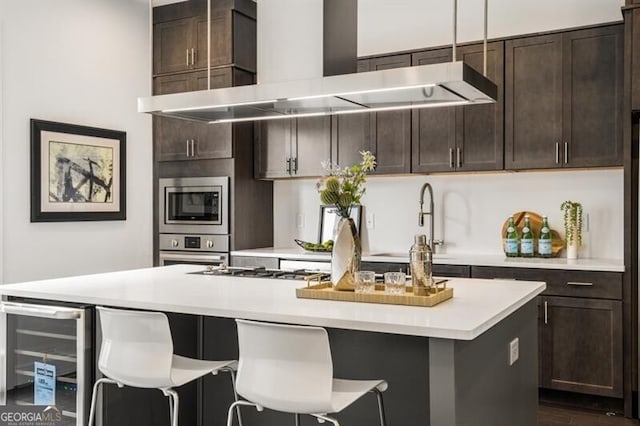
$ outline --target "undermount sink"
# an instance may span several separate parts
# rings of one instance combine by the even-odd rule
[[[407,260],[409,256],[408,252],[406,253],[401,253],[383,252],[379,252],[377,253],[373,253],[369,254],[369,256],[376,257],[394,257],[407,258]],[[451,257],[445,254],[433,254],[433,259],[436,260],[448,259]]]

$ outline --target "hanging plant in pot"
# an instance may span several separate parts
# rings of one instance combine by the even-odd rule
[[[360,239],[354,222],[350,216],[352,207],[360,203],[361,198],[365,192],[366,173],[375,169],[375,156],[368,151],[362,151],[362,163],[344,168],[330,163],[324,163],[323,167],[329,173],[318,181],[317,187],[320,194],[320,199],[323,204],[335,206],[336,213],[339,217],[334,230],[334,240],[332,252],[331,271],[331,279],[335,289],[353,291],[355,287],[354,274],[360,268],[361,250]]]
[[[577,259],[578,249],[582,243],[582,214],[583,210],[582,205],[578,202],[566,201],[561,204],[561,211],[563,212],[565,236],[565,242],[567,250],[567,259]]]

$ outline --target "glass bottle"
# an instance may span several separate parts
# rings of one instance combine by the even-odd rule
[[[415,242],[410,249],[410,267],[413,291],[414,295],[423,296],[428,295],[433,284],[432,273],[432,251],[426,240],[426,235],[420,234],[415,236]]]
[[[552,257],[552,236],[551,231],[548,224],[548,220],[547,216],[543,216],[543,220],[539,238],[538,241],[538,252],[539,256],[544,258],[548,258]]]
[[[516,227],[514,223],[513,217],[509,217],[508,224],[504,239],[504,247],[505,253],[507,257],[518,257],[518,232]]]
[[[528,215],[525,215],[524,224],[522,231],[520,246],[520,255],[523,257],[534,257],[534,234],[530,224],[530,219]]]

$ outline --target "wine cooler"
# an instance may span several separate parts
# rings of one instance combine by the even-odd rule
[[[0,405],[9,407],[24,406],[54,406],[61,419],[56,425],[72,426],[83,426],[86,422],[90,403],[93,366],[92,338],[91,334],[94,311],[88,307],[47,305],[9,301],[1,301],[0,306]]]

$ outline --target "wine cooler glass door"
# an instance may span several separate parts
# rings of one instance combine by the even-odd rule
[[[0,403],[8,408],[24,409],[46,409],[54,424],[62,426],[79,426],[84,424],[86,411],[85,397],[87,390],[87,353],[85,320],[86,310],[66,307],[7,302],[0,302],[0,362]]]

